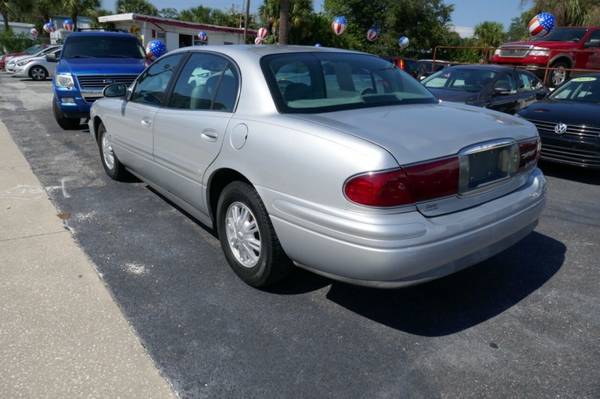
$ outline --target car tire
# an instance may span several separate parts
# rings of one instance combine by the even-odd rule
[[[550,68],[558,68],[550,70],[550,83],[551,87],[556,88],[564,83],[569,80],[570,72],[565,70],[571,67],[568,62],[564,61],[559,61],[552,64]]]
[[[285,278],[292,269],[292,263],[286,255],[281,246],[266,209],[256,190],[248,183],[237,181],[231,183],[224,188],[218,201],[216,218],[218,235],[226,258],[233,271],[245,282],[249,285],[258,288],[265,288]],[[237,215],[238,223],[233,223]]]
[[[56,98],[53,98],[52,103],[52,109],[54,117],[57,123],[62,129],[67,130],[73,130],[79,128],[80,124],[80,119],[69,118],[65,117],[65,116],[58,106]]]
[[[46,80],[48,76],[48,72],[47,71],[44,67],[40,66],[34,66],[30,68],[29,72],[29,76],[32,80],[37,81],[42,81]]]
[[[119,160],[113,150],[110,141],[110,137],[108,134],[104,125],[101,122],[98,126],[97,139],[98,137],[98,145],[101,162],[106,173],[111,179],[118,181],[129,181],[130,175],[127,171],[124,166]]]

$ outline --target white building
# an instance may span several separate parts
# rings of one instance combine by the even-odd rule
[[[28,38],[30,35],[30,31],[33,27],[34,29],[34,24],[9,21],[9,25],[13,33],[17,35],[22,34],[26,35]],[[4,31],[4,19],[0,17],[0,31]]]
[[[117,30],[124,31],[137,35],[141,40],[144,46],[151,40],[158,39],[164,42],[168,51],[183,47],[201,44],[197,36],[200,31],[204,31],[208,36],[208,44],[243,44],[243,28],[236,28],[205,24],[196,23],[132,13],[126,13],[99,17],[99,23],[112,23]],[[256,35],[256,30],[248,30],[248,36],[254,38]]]

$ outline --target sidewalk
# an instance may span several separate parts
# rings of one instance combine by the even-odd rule
[[[0,121],[0,398],[170,398],[175,397],[168,384],[161,376],[97,274],[92,264],[64,227],[48,197],[11,138],[4,125]]]

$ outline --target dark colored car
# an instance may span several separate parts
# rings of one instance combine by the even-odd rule
[[[470,105],[483,107],[511,114],[516,113],[527,106],[547,96],[548,91],[542,84],[539,78],[530,72],[520,69],[495,65],[460,65],[446,68],[423,80],[423,85],[439,98],[445,101],[464,103]]]
[[[563,85],[546,99],[530,106],[520,112],[520,116],[534,123],[537,127],[542,140],[541,158],[549,161],[590,168],[600,169],[600,74],[590,74],[575,78]]]
[[[416,62],[416,76],[415,76],[418,80],[422,80],[426,78],[439,71],[451,66],[452,64],[448,61],[441,60],[421,59]]]

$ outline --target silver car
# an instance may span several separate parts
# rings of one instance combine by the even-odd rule
[[[261,288],[282,279],[295,265],[338,280],[377,287],[402,287],[442,277],[487,259],[521,240],[534,229],[545,203],[546,180],[537,165],[541,144],[535,127],[528,121],[488,110],[438,101],[416,81],[383,59],[367,54],[327,48],[283,46],[209,46],[179,49],[162,57],[144,71],[130,88],[117,84],[105,88],[105,97],[92,106],[89,131],[99,145],[101,161],[109,177],[119,180],[133,173],[217,232],[226,258],[235,272],[248,284]],[[198,68],[212,73],[206,81],[193,78]]]

